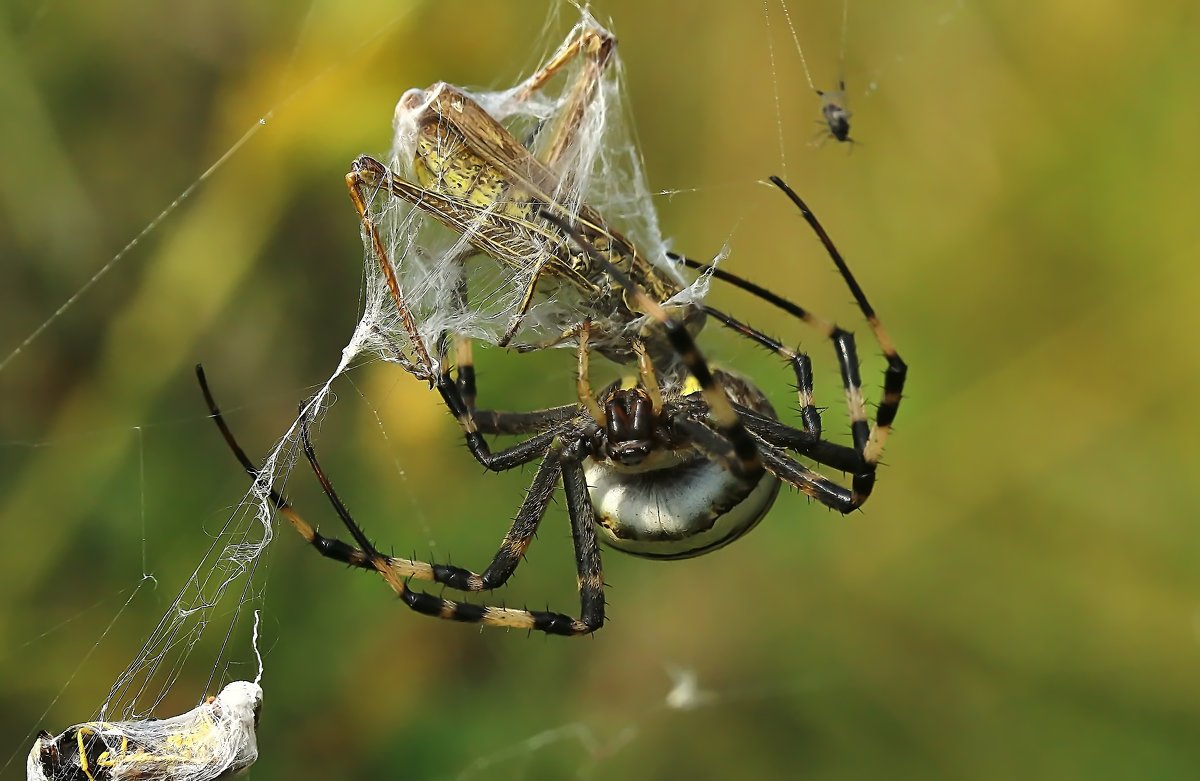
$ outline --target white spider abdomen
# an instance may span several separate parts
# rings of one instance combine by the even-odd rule
[[[596,516],[596,526],[600,539],[613,548],[646,558],[675,559],[696,556],[723,546],[743,535],[758,523],[775,501],[781,483],[769,471],[748,481],[734,475],[717,463],[693,453],[691,458],[671,466],[635,472],[590,459],[585,462],[585,473]]]

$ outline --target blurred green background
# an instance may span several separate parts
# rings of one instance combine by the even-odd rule
[[[1193,2],[851,3],[845,67],[857,147],[812,145],[819,109],[776,5],[769,28],[758,4],[663,4],[609,0],[594,9],[617,33],[648,176],[665,229],[680,250],[703,257],[730,242],[729,268],[859,330],[873,396],[883,367],[828,261],[784,198],[755,182],[780,173],[813,205],[848,258],[911,367],[910,384],[876,495],[863,513],[842,519],[786,492],[761,527],[736,545],[697,560],[663,564],[606,553],[610,624],[593,638],[572,641],[454,625],[408,614],[379,582],[322,560],[282,527],[262,572],[266,701],[254,778],[1196,778],[1200,772],[1200,539],[1195,530],[1197,345],[1200,22]],[[31,732],[88,719],[156,623],[247,486],[203,410],[190,367],[202,359],[235,428],[253,454],[263,454],[293,419],[296,404],[331,372],[359,314],[361,243],[341,179],[355,154],[387,150],[392,108],[403,90],[438,80],[496,87],[527,73],[570,25],[572,8],[544,35],[547,3],[115,1],[77,4],[17,0],[0,11],[0,199],[0,353],[7,355],[265,114],[270,121],[0,375],[0,758],[2,778],[20,778]],[[344,377],[318,440],[324,461],[359,520],[385,545],[478,568],[492,555],[532,473],[482,475],[434,394],[395,367],[371,364]],[[484,405],[525,410],[572,399],[572,354],[521,356],[478,351]],[[514,581],[496,598],[575,610],[568,531],[559,505]],[[714,289],[713,302],[814,353],[828,430],[845,430],[831,350],[797,324],[730,289]],[[841,3],[790,1],[790,12],[820,88],[837,80]],[[757,378],[782,411],[794,407],[788,372],[774,358],[713,327],[701,342],[712,358]],[[191,660],[160,715],[189,709],[202,695],[234,597]],[[672,668],[690,669],[710,696],[692,711],[666,708]],[[300,470],[288,490],[311,519],[335,528],[318,487]],[[119,611],[146,571],[157,579]],[[243,623],[233,656],[250,663]]]

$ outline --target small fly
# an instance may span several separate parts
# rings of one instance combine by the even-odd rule
[[[828,130],[828,136],[839,142],[856,143],[850,136],[850,119],[852,115],[846,108],[846,90],[844,81],[839,80],[837,91],[828,91],[816,90],[816,94],[822,99],[821,112]]]

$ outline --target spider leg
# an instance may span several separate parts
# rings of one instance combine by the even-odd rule
[[[792,200],[833,261],[871,328],[888,364],[883,373],[883,394],[875,416],[875,425],[866,433],[865,410],[860,411],[861,420],[856,422],[853,409],[851,419],[854,430],[854,447],[862,453],[870,471],[854,475],[853,484],[856,503],[862,506],[875,482],[875,470],[899,408],[908,367],[897,352],[890,336],[870,304],[846,262],[808,205],[778,176],[772,176],[772,182]],[[858,375],[858,355],[853,353],[854,339],[848,332],[835,328],[832,337],[843,336],[841,341],[834,339],[840,355],[845,352],[847,359],[843,365],[853,368],[853,372],[844,376],[851,405],[862,410],[862,392]],[[853,393],[851,380],[858,380]]]
[[[742,417],[744,425],[756,437],[775,447],[791,450],[816,462],[842,471],[852,473],[863,469],[864,463],[861,454],[852,447],[815,437],[810,433],[783,423],[742,405],[735,404],[735,408]]]
[[[841,274],[869,325],[887,361],[884,380],[884,392],[878,407],[875,424],[871,429],[861,450],[867,463],[873,467],[878,463],[898,410],[907,373],[907,365],[900,357],[890,337],[840,253],[815,215],[803,200],[780,178],[772,176],[771,181],[784,192],[800,210],[803,217],[820,240]],[[853,339],[849,338],[848,343],[853,348]]]
[[[600,553],[594,525],[594,512],[581,463],[579,438],[575,437],[569,447],[558,437],[551,443],[512,529],[484,577],[503,578],[489,587],[505,582],[516,568],[548,505],[557,479],[561,476],[566,498],[576,562],[578,591],[580,596],[580,617],[576,618],[562,613],[456,603],[437,596],[408,590],[405,601],[414,611],[452,620],[540,631],[550,634],[571,636],[591,633],[601,628],[605,619],[604,585]]]
[[[786,311],[821,333],[834,344],[845,391],[851,422],[852,435],[856,448],[861,451],[866,445],[868,433],[865,410],[862,398],[860,373],[854,339],[851,333],[766,289],[723,270],[677,255],[689,267],[705,270],[716,278],[730,283]],[[750,334],[735,327],[740,332],[754,339]]]
[[[480,415],[489,425],[481,429],[474,412],[464,399],[458,383],[452,379],[448,369],[444,369],[437,376],[434,382],[448,409],[460,425],[469,451],[480,464],[490,471],[504,471],[532,459],[532,457],[516,463],[511,458],[512,451],[522,445],[494,454],[484,438],[483,433],[520,433],[527,428],[537,428],[544,432],[533,438],[552,436],[554,432],[545,430],[556,425],[554,421],[562,419],[563,425],[579,415],[578,405],[573,405],[526,413],[490,412]]]
[[[465,405],[474,412],[476,408],[477,388],[473,357],[472,342],[469,338],[462,336],[455,336],[456,367],[457,371],[456,384]]]
[[[475,407],[477,394],[476,375],[473,363],[472,344],[468,337],[455,337],[457,375],[455,383],[465,406],[469,409],[480,433],[494,435],[515,435],[539,433],[577,417],[580,412],[578,405],[574,404],[524,412],[480,410]]]
[[[494,589],[504,585],[512,575],[523,558],[539,527],[540,523],[553,496],[561,469],[557,461],[546,458],[542,461],[537,470],[514,520],[489,565],[481,575],[469,570],[448,565],[434,565],[434,580],[457,590],[471,592],[476,592]]]
[[[752,484],[762,472],[762,466],[748,471],[742,459],[738,456],[734,443],[720,432],[714,430],[705,422],[689,419],[685,414],[677,414],[669,420],[669,428],[682,436],[706,455],[710,460],[715,462],[735,476],[747,478]]]
[[[290,501],[272,486],[268,487],[270,501],[296,531],[323,556],[357,568],[380,571],[386,569],[397,579],[404,580],[409,578],[437,582],[460,590],[477,591],[499,587],[510,577],[535,532],[544,508],[531,507],[531,498],[543,496],[546,503],[552,495],[556,475],[550,475],[549,488],[539,487],[541,472],[536,476],[528,497],[490,566],[481,576],[467,569],[383,555],[371,544],[361,545],[366,538],[340,499],[321,467],[309,440],[307,420],[302,421],[302,435],[308,460],[337,513],[359,545],[322,535],[295,510]],[[236,458],[250,476],[257,480],[262,475],[235,438],[213,397],[202,368],[197,366],[196,371],[210,414]],[[552,431],[518,444],[497,454],[499,461],[514,467],[533,460],[546,452],[556,433]],[[537,515],[530,523],[529,513]]]
[[[850,490],[788,458],[784,453],[761,437],[755,437],[763,467],[772,474],[825,505],[846,514],[856,508]],[[685,410],[672,415],[669,424],[671,429],[681,434],[709,458],[735,475],[740,474],[732,443],[712,427],[710,422],[691,419]],[[754,413],[738,406],[739,414]],[[850,449],[840,445],[856,459],[858,455]],[[814,444],[830,444],[815,439]],[[763,416],[758,416],[765,420],[771,420]]]
[[[524,412],[481,410],[473,410],[472,414],[479,432],[488,435],[517,435],[537,433],[570,421],[579,415],[580,409],[577,403],[539,410]]]
[[[595,515],[579,454],[569,454],[563,463],[563,482],[571,528],[576,561],[578,586],[581,605],[580,619],[571,625],[572,634],[591,632],[601,628],[605,619],[604,583],[600,551],[595,530]]]
[[[791,459],[781,451],[764,442],[760,442],[760,452],[765,468],[779,479],[793,486],[809,497],[843,514],[851,512],[859,506],[854,491],[843,486],[811,470]]]
[[[392,557],[380,553],[351,515],[318,461],[309,432],[307,417],[301,420],[301,438],[305,454],[324,492],[357,545],[321,535],[294,510],[285,496],[268,486],[270,500],[302,537],[326,557],[359,568],[376,571],[411,610],[445,619],[542,631],[550,634],[573,635],[595,632],[604,622],[603,578],[593,524],[594,516],[579,460],[577,443],[564,471],[563,439],[559,431],[550,431],[495,455],[512,467],[545,455],[510,530],[483,575],[458,567]],[[455,602],[409,588],[410,579],[431,581],[464,591],[480,591],[498,587],[511,577],[533,538],[549,504],[560,476],[563,480],[575,544],[582,619],[548,611],[534,611]],[[258,480],[261,475],[233,435],[211,393],[201,366],[196,367],[197,376],[211,415],[233,453],[249,475]],[[578,431],[571,439],[578,442]]]
[[[470,341],[464,339],[465,349],[459,351],[457,384],[460,394],[471,411],[480,432],[485,434],[508,435],[517,435],[541,433],[555,426],[570,420],[579,414],[578,405],[565,405],[539,410],[522,412],[478,410],[473,407],[477,391],[475,374],[471,356]],[[392,359],[415,376],[423,376],[405,357],[399,347],[385,334],[380,331],[380,336],[390,343],[393,352]]]
[[[555,440],[542,465],[562,477],[572,531],[580,599],[580,617],[576,618],[562,613],[481,605],[458,603],[430,594],[409,589],[400,594],[411,609],[424,614],[452,620],[544,632],[548,634],[571,636],[589,634],[601,628],[605,619],[604,586],[600,554],[594,528],[594,514],[578,454],[564,457],[562,440]]]
[[[635,337],[632,341],[631,345],[639,366],[639,381],[649,397],[655,414],[661,413],[664,403],[662,391],[658,382],[658,377],[644,342],[639,338]]]
[[[456,334],[454,338],[456,377],[455,384],[464,404],[470,411],[480,432],[484,434],[514,435],[539,433],[577,416],[579,412],[577,405],[569,405],[528,412],[482,410],[476,409],[477,391],[477,381],[473,358],[473,344],[470,338]],[[461,311],[465,311],[468,305],[467,279],[463,276],[456,287],[456,306]],[[460,263],[468,256],[465,252],[453,261]],[[438,344],[443,344],[449,335],[444,333]],[[404,358],[400,350],[393,346],[398,358]]]
[[[378,571],[393,588],[410,578],[429,580],[461,590],[478,591],[495,588],[503,584],[512,574],[536,532],[538,524],[552,496],[557,470],[547,475],[547,465],[544,461],[511,528],[489,568],[481,575],[465,568],[408,560],[384,555],[377,550],[351,515],[319,463],[310,437],[308,418],[301,420],[301,437],[305,453],[311,467],[335,511],[357,544],[357,548],[343,544],[356,560],[346,562]],[[558,431],[548,431],[494,454],[495,464],[502,469],[512,469],[546,454],[558,435]],[[357,556],[362,556],[362,564],[357,564]],[[396,590],[403,597],[405,592]]]
[[[272,486],[268,486],[268,494],[273,505],[297,532],[323,556],[342,562],[350,566],[374,570],[367,554],[362,550],[340,540],[321,535],[294,509],[289,500]],[[256,481],[262,478],[258,468],[249,458],[229,428],[209,388],[203,368],[198,364],[195,371],[210,414],[230,449],[245,471]],[[406,576],[422,578],[422,570],[413,562],[407,562],[412,565]],[[404,567],[403,560],[397,560],[397,566]]]
[[[429,568],[429,579],[460,590],[480,591],[500,586],[512,575],[532,539],[549,504],[559,477],[563,475],[576,550],[583,619],[578,619],[560,613],[457,602],[411,588],[407,583],[413,575],[397,571],[393,558],[379,553],[352,517],[317,460],[305,419],[301,426],[302,440],[307,457],[329,500],[374,569],[411,610],[447,620],[541,631],[551,634],[574,635],[593,632],[603,624],[603,586],[598,549],[595,542],[591,505],[577,460],[571,478],[564,475],[562,459],[563,441],[558,435],[537,452],[545,454],[516,519],[489,568],[481,575],[453,566],[419,563]]]
[[[574,404],[530,412],[516,412],[487,410],[481,411],[476,408],[477,384],[473,358],[473,344],[470,338],[460,335],[454,335],[456,377],[455,386],[463,404],[475,420],[478,430],[485,434],[519,434],[538,433],[576,416],[578,411]],[[468,280],[465,275],[460,278],[455,290],[456,308],[461,312],[468,308]],[[526,305],[514,320],[514,324],[518,326],[525,313]],[[449,333],[443,333],[439,339],[439,349],[449,338]],[[503,346],[512,335],[507,333],[498,346]],[[526,303],[531,299],[533,288],[531,284]],[[462,257],[456,259],[460,264],[467,256],[465,252]],[[540,271],[533,275],[533,285],[537,280]]]
[[[594,422],[599,426],[604,427],[607,422],[606,413],[600,405],[592,389],[590,379],[590,350],[588,344],[590,332],[590,321],[584,320],[578,328],[578,336],[579,344],[578,349],[576,383],[576,391],[581,407],[586,410]],[[661,406],[661,398],[658,405]]]
[[[544,432],[560,421],[566,422],[578,417],[585,411],[598,422],[604,419],[587,384],[587,322],[575,328],[580,337],[580,405],[571,405],[526,413],[494,412],[477,413],[467,401],[476,391],[473,365],[469,348],[464,350],[460,341],[456,357],[465,364],[459,366],[459,380],[451,379],[449,369],[445,367],[435,380],[435,385],[449,410],[460,425],[469,450],[477,461],[490,471],[503,471],[512,467],[511,463],[492,452],[482,434],[501,434],[520,433],[531,428]]]
[[[469,340],[462,337],[456,338],[457,387],[460,396],[474,418],[478,429],[483,433],[498,434],[527,433],[519,429],[532,425],[533,430],[542,431],[556,423],[574,418],[584,411],[599,425],[605,425],[605,416],[591,388],[590,381],[588,342],[591,324],[590,320],[584,320],[566,331],[560,338],[564,341],[570,338],[579,339],[576,388],[579,404],[521,413],[488,411],[482,412],[475,409],[473,404],[476,394],[475,375]],[[634,345],[637,351],[640,342]],[[658,393],[656,383],[654,393]]]
[[[811,361],[807,353],[797,353],[763,333],[710,306],[704,305],[702,309],[726,326],[748,338],[785,359],[791,366],[796,377],[801,420],[804,426],[804,430],[819,439],[822,431],[822,425],[819,412],[814,404],[813,393],[814,378]]]
[[[859,467],[851,470],[854,474],[852,481],[855,508],[866,501],[874,485],[876,468],[899,407],[907,371],[907,367],[842,256],[808,205],[777,176],[770,179],[793,201],[830,256],[868,323],[887,360],[884,379],[884,393],[879,403],[874,425],[869,427],[862,392],[857,349],[851,333],[764,288],[719,268],[675,254],[671,256],[692,268],[703,270],[789,313],[820,332],[833,343],[839,364],[849,412],[854,449],[861,455],[862,462]],[[836,467],[847,461],[830,451],[825,454],[838,462],[824,462]],[[803,440],[785,437],[789,441],[804,445]]]

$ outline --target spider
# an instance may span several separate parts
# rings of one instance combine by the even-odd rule
[[[781,423],[762,392],[743,376],[707,366],[688,329],[625,272],[611,264],[573,224],[547,209],[539,215],[564,233],[624,290],[633,306],[660,325],[676,359],[656,366],[640,337],[630,341],[638,366],[636,381],[614,383],[596,395],[589,382],[590,324],[586,319],[578,329],[577,403],[529,412],[487,411],[475,408],[476,387],[469,354],[459,351],[456,377],[443,364],[432,381],[461,428],[471,455],[489,471],[505,471],[541,459],[525,498],[492,561],[482,573],[459,567],[394,557],[381,553],[349,512],[320,463],[311,440],[307,416],[301,416],[301,440],[309,464],[353,543],[322,535],[272,486],[269,499],[297,532],[326,558],[378,573],[412,611],[444,619],[576,636],[597,631],[606,619],[599,539],[624,552],[651,559],[677,559],[700,555],[732,542],[755,526],[769,510],[784,482],[826,506],[846,514],[861,506],[871,493],[880,456],[898,409],[907,369],[840,253],[807,205],[779,178],[771,180],[793,201],[836,265],[888,361],[874,426],[867,424],[855,343],[852,334],[761,287],[719,269],[712,274],[786,311],[821,332],[836,348],[848,408],[853,446],[823,440],[809,357],[791,350],[728,315],[704,305],[704,313],[790,360],[798,381],[801,428]],[[429,581],[467,593],[493,590],[505,584],[523,559],[560,481],[564,490],[574,545],[580,600],[579,616],[453,601],[410,587],[413,580]],[[211,393],[200,365],[196,371],[210,413],[240,464],[257,481],[260,472],[235,439]],[[802,465],[794,455],[852,475],[849,489]],[[493,452],[483,435],[528,436],[516,445]],[[696,260],[682,259],[693,268],[710,268]]]

